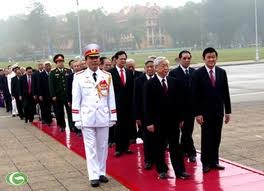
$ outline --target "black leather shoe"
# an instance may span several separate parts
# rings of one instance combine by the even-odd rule
[[[192,163],[196,162],[196,157],[194,156],[189,156],[189,162],[193,162]]]
[[[91,180],[90,182],[92,187],[98,187],[99,185],[99,180]]]
[[[146,170],[150,170],[152,167],[152,163],[148,162],[146,162],[144,166],[145,171]]]
[[[130,144],[136,144],[136,139],[132,139],[128,142],[130,142]]]
[[[117,151],[116,151],[114,155],[116,157],[120,157],[121,156],[121,152]]]
[[[176,178],[184,180],[189,178],[190,177],[192,176],[190,174],[186,172],[181,172],[183,173],[176,174]]]
[[[99,180],[100,182],[105,183],[109,182],[108,178],[106,176],[102,175],[100,175]]]
[[[203,166],[203,173],[207,173],[208,172],[211,170],[209,165],[205,165],[207,166]]]
[[[212,164],[212,168],[219,170],[224,170],[226,168],[223,166],[218,164],[214,164],[213,166]]]
[[[134,152],[128,149],[128,150],[124,152],[127,154],[133,154]]]
[[[159,179],[167,179],[167,173],[165,172],[163,172],[159,174]]]

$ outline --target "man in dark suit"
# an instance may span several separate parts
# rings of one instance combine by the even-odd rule
[[[140,71],[135,70],[136,64],[135,60],[131,58],[128,58],[126,61],[126,63],[125,68],[132,71],[133,72],[133,76],[134,80],[142,74],[142,72]],[[136,122],[135,124],[134,122],[134,126],[131,126],[130,129],[130,142],[132,143],[136,143],[136,138],[141,136],[141,131],[137,132]]]
[[[153,77],[155,73],[154,65],[153,60],[146,60],[144,70],[145,68],[145,73],[141,74],[138,78],[135,79],[134,98],[135,114],[136,122],[140,132],[142,132],[142,136],[144,148],[144,159],[145,163],[144,168],[147,170],[151,169],[155,159],[154,155],[155,153],[155,139],[154,134],[148,131],[146,127],[144,117],[143,96],[143,91],[145,82]]]
[[[71,64],[72,70],[72,72],[68,77],[67,83],[68,81],[67,95],[68,103],[70,107],[71,110],[72,108],[72,90],[74,75],[78,72],[82,70],[81,67],[81,62],[79,61],[74,61],[73,63],[73,60]],[[74,132],[79,136],[83,135],[81,130],[76,128],[74,124],[74,121],[72,125],[70,128],[71,131]]]
[[[175,79],[171,77],[167,76],[169,69],[169,61],[164,57],[157,57],[154,61],[155,71],[156,69],[156,74],[153,79],[147,81],[144,86],[144,103],[145,119],[147,130],[155,134],[157,138],[156,151],[156,160],[155,160],[158,173],[160,179],[167,179],[167,174],[168,168],[165,159],[165,152],[167,144],[169,144],[170,157],[173,169],[175,174],[177,178],[184,179],[190,177],[190,174],[186,173],[185,170],[183,155],[179,142],[180,127],[182,126],[183,122],[183,118],[182,113],[184,100],[183,89],[180,83]],[[168,108],[173,108],[172,110]]]
[[[32,87],[33,89],[32,82],[32,75],[33,71],[32,67],[27,67],[26,70],[26,75],[22,76],[21,79],[20,86],[20,90],[19,99],[22,100],[23,100],[23,105],[25,118],[25,122],[32,122],[34,118],[35,108],[35,102],[33,96]]]
[[[39,83],[39,78],[40,74],[44,71],[44,64],[42,62],[38,61],[37,62],[37,70],[33,71],[32,78],[32,87],[33,97],[35,101],[36,105],[36,114],[39,115],[39,120],[42,120],[43,111],[42,111],[44,106],[44,104],[43,106],[41,101],[40,103],[38,99]]]
[[[117,111],[117,121],[115,129],[116,149],[115,156],[117,157],[124,153],[129,154],[133,152],[129,149],[130,130],[130,128],[136,126],[134,125],[133,106],[133,95],[134,83],[133,72],[124,68],[127,59],[127,55],[125,51],[118,51],[115,55],[116,63],[115,67],[109,70],[112,75],[113,82],[115,94],[116,107]]]
[[[175,78],[180,81],[183,85],[184,89],[184,96],[186,101],[184,103],[184,113],[185,113],[183,126],[181,129],[182,134],[181,135],[181,144],[184,154],[185,154],[189,157],[189,161],[192,162],[196,162],[196,150],[194,146],[194,142],[192,136],[194,125],[194,118],[195,118],[193,109],[192,82],[191,77],[193,73],[195,70],[194,68],[190,67],[191,58],[191,54],[188,50],[184,50],[179,53],[178,59],[180,63],[178,67],[172,70],[169,74],[170,76]]]
[[[129,59],[126,60],[126,66],[125,64],[126,69],[128,69],[132,71],[133,73],[134,79],[135,79],[140,76],[143,72],[139,71],[138,71],[134,68],[136,68],[136,63],[134,59],[129,58]]]
[[[22,121],[24,117],[23,106],[23,101],[19,99],[20,81],[20,79],[22,76],[21,70],[18,68],[15,70],[16,76],[11,79],[11,92],[13,99],[15,99],[18,112],[20,118]]]
[[[39,83],[38,82],[40,74],[44,71],[44,64],[42,62],[38,62],[37,66],[37,70],[33,72],[32,77],[32,88],[33,86],[32,90],[33,94],[35,100],[37,100],[38,96],[39,86],[38,87]]]
[[[2,80],[3,92],[5,102],[6,112],[8,112],[12,111],[12,98],[10,92],[9,93],[8,82],[7,77],[10,72],[11,71],[7,68],[4,69],[4,74],[1,80]]]
[[[230,97],[227,76],[225,70],[215,66],[216,64],[218,53],[214,48],[208,47],[203,52],[203,58],[205,65],[197,70],[194,74],[193,78],[194,86],[195,108],[195,112],[196,120],[201,126],[201,137],[202,135],[201,144],[201,161],[203,165],[203,172],[205,173],[213,169],[223,170],[225,168],[219,164],[219,149],[221,138],[221,134],[223,122],[223,118],[225,118],[224,122],[228,123],[230,119],[231,109]]]
[[[4,89],[4,79],[3,81],[4,77],[4,71],[1,67],[0,70],[0,107],[5,107],[4,100],[3,87]]]
[[[44,71],[40,73],[39,72],[38,89],[38,97],[41,107],[42,119],[42,123],[48,125],[49,127],[52,121],[51,110],[52,101],[51,100],[49,86],[49,76],[51,69],[51,63],[48,61],[47,60],[44,64]]]

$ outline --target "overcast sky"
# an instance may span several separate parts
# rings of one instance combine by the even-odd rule
[[[91,10],[96,8],[103,7],[108,12],[118,12],[121,8],[125,6],[129,6],[137,4],[146,5],[147,1],[152,4],[155,3],[160,6],[164,7],[165,6],[169,6],[176,7],[184,5],[186,2],[190,1],[197,2],[201,2],[201,0],[79,0],[79,5],[80,9],[87,9]],[[1,0],[0,13],[0,19],[5,19],[9,17],[7,16],[15,15],[23,13],[27,13],[27,9],[34,0]],[[45,7],[48,14],[53,15],[57,15],[62,14],[73,11],[76,11],[76,0],[39,0]]]

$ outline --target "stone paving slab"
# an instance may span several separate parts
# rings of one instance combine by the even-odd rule
[[[30,190],[39,191],[73,191],[98,190],[119,191],[128,190],[122,185],[110,177],[110,181],[109,184],[103,184],[97,189],[90,187],[89,181],[87,176],[86,161],[78,155],[69,150],[55,140],[39,130],[30,124],[26,124],[17,118],[9,117],[10,116],[4,117],[7,113],[2,109],[0,109],[0,186],[0,190],[7,191],[32,191]],[[12,172],[15,172],[20,171],[24,173],[28,176],[29,180],[28,184],[19,187],[9,186],[5,180],[6,175]]]

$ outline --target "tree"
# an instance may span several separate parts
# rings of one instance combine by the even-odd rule
[[[169,33],[173,40],[175,48],[176,47],[194,47],[198,45],[200,45],[201,41],[202,22],[201,11],[201,5],[190,2],[191,3],[187,3],[184,7],[176,8],[169,8],[163,9],[161,14],[160,17],[160,22],[163,28]],[[174,23],[171,22],[173,19]]]
[[[30,11],[29,15],[27,15],[26,27],[27,27],[28,40],[33,46],[35,50],[42,50],[43,48],[43,43],[45,43],[46,45],[47,39],[47,33],[48,35],[47,28],[47,23],[49,16],[46,14],[44,6],[40,2],[36,1],[38,2],[33,2],[33,3],[30,8],[29,6]]]
[[[126,26],[127,32],[129,32],[134,36],[136,47],[139,49],[141,49],[140,43],[141,44],[143,40],[146,35],[145,33],[146,29],[146,20],[144,16],[140,15],[131,15],[133,16],[129,16],[127,21]]]

